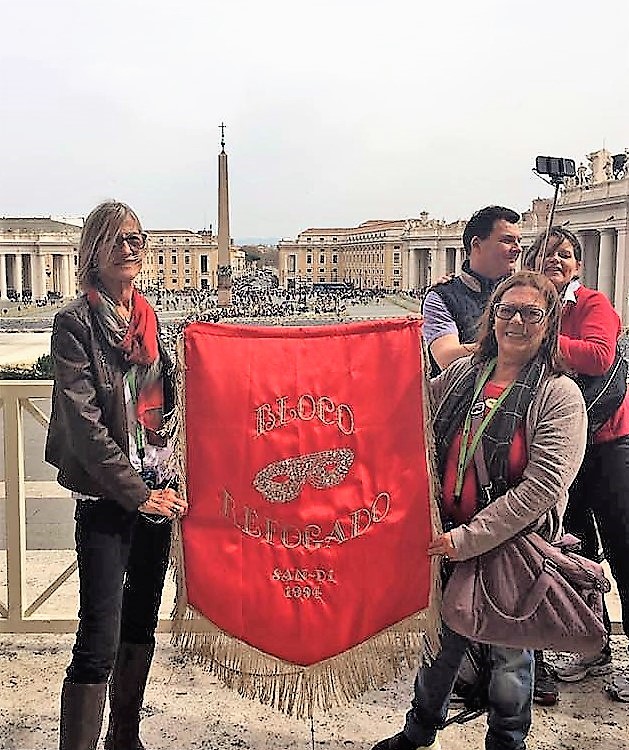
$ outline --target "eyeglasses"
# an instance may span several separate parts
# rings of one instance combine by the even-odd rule
[[[548,311],[535,306],[517,306],[512,304],[499,302],[495,304],[493,308],[495,317],[504,320],[511,320],[518,312],[523,322],[531,324],[540,324],[544,318],[548,313]]]
[[[114,247],[119,250],[122,249],[125,242],[134,250],[142,250],[146,247],[148,236],[146,232],[135,233],[131,233],[118,235],[114,241]]]

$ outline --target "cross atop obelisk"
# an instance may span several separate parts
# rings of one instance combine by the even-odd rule
[[[218,306],[228,308],[231,304],[231,278],[232,272],[230,260],[230,238],[229,215],[228,182],[228,170],[227,155],[224,149],[225,145],[224,132],[226,126],[222,122],[220,126],[221,134],[221,151],[218,157],[219,174],[218,191],[218,267],[217,271],[218,291]]]
[[[222,151],[220,152],[224,153],[225,141],[224,136],[225,124],[221,123],[220,127],[221,133],[221,141],[220,143]]]

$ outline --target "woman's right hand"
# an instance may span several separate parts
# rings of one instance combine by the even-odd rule
[[[186,514],[188,508],[187,503],[175,490],[168,488],[166,489],[158,489],[150,491],[148,499],[138,507],[138,511],[144,513],[164,516],[172,519]]]

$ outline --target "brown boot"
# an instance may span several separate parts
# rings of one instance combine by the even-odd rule
[[[64,680],[61,697],[60,734],[60,750],[95,750],[100,736],[107,684],[75,684]]]
[[[139,737],[140,711],[142,707],[143,698],[154,650],[154,644],[140,644],[120,643],[109,685],[109,693],[110,709],[109,724],[105,741],[105,750],[146,750]]]

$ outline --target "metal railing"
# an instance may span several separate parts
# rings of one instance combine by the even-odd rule
[[[75,573],[78,564],[74,561],[28,604],[26,586],[26,494],[25,469],[24,413],[27,412],[46,430],[50,419],[32,400],[51,399],[53,381],[0,380],[0,408],[3,412],[4,428],[5,500],[6,524],[7,586],[7,603],[0,601],[0,633],[67,633],[76,631],[77,620],[43,616],[38,612],[43,604]],[[169,618],[160,618],[159,631],[170,631],[171,623]],[[613,622],[613,633],[622,633],[621,623]]]
[[[0,381],[0,404],[3,412],[4,430],[5,496],[7,587],[7,605],[0,601],[0,632],[70,632],[76,629],[76,620],[44,618],[38,615],[38,610],[76,570],[76,561],[70,565],[43,591],[31,603],[27,605],[26,584],[26,502],[25,469],[24,412],[28,412],[45,430],[49,424],[48,416],[32,401],[36,399],[50,399],[52,391],[52,381]]]
[[[29,602],[27,595],[27,584],[26,499],[24,421],[25,412],[29,413],[43,429],[48,429],[49,417],[33,402],[42,399],[51,400],[53,381],[0,380],[0,406],[2,410],[4,426],[5,502],[7,588],[7,602],[0,601],[0,633],[75,633],[77,620],[41,614],[41,608],[77,570],[76,559],[69,566]],[[170,619],[160,619],[159,630],[170,630]]]

